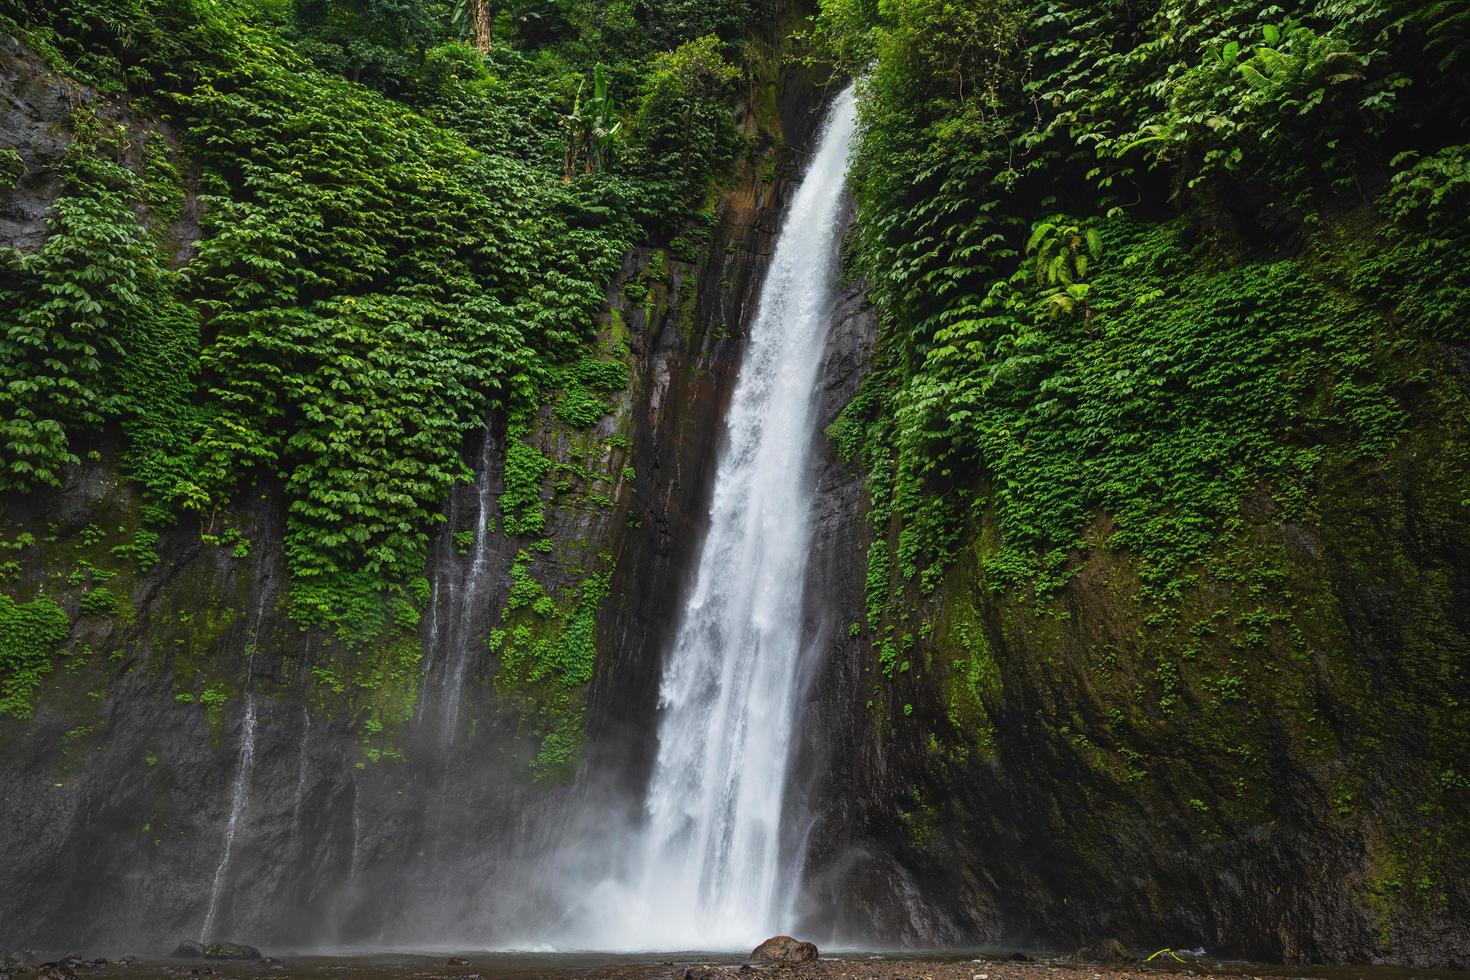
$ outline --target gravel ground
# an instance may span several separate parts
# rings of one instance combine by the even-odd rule
[[[996,962],[827,958],[814,963],[743,970],[739,967],[713,965],[707,966],[676,964],[615,966],[582,974],[588,980],[757,980],[935,980],[1143,980],[1209,980],[1217,976],[1240,980],[1241,972],[1215,973],[1202,967],[1177,970],[1097,965]]]
[[[781,966],[742,965],[736,958],[701,963],[682,958],[653,962],[637,956],[505,954],[468,952],[450,959],[446,954],[430,954],[341,957],[307,956],[249,962],[187,961],[88,962],[38,969],[35,960],[21,968],[0,964],[0,980],[350,980],[1215,980],[1283,980],[1300,977],[1322,980],[1470,980],[1470,972],[1380,967],[1290,967],[1249,964],[1189,963],[1093,963],[1053,960],[1021,962],[1005,959],[892,959],[857,954],[829,956],[813,963]]]

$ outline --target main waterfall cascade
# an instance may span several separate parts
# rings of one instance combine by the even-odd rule
[[[574,941],[591,947],[654,948],[748,948],[788,924],[796,894],[795,861],[784,861],[781,824],[796,705],[811,486],[807,466],[814,425],[813,390],[834,300],[846,164],[855,129],[855,96],[851,87],[836,98],[825,120],[819,144],[786,216],[764,284],[726,421],[725,440],[714,483],[707,538],[661,683],[657,754],[647,791],[643,823],[618,873],[592,891]]]

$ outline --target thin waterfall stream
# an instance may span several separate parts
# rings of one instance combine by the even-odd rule
[[[594,890],[585,944],[643,949],[747,948],[789,925],[799,869],[783,864],[782,822],[797,696],[812,489],[808,469],[814,427],[813,394],[835,295],[846,167],[855,128],[855,92],[850,88],[837,97],[824,122],[819,144],[789,207],[762,290],[726,421],[723,449],[714,482],[708,533],[660,686],[657,754],[645,801],[644,823],[618,876]]]
[[[249,802],[250,782],[253,775],[257,726],[257,712],[255,700],[254,664],[259,648],[260,630],[265,610],[267,592],[262,590],[255,615],[249,644],[243,696],[244,706],[241,727],[239,756],[231,793],[231,801],[221,848],[220,858],[213,876],[205,918],[200,930],[200,944],[206,944],[215,940],[216,922],[228,875],[239,823]]]

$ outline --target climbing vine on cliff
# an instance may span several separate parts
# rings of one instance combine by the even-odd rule
[[[1405,422],[1401,394],[1378,380],[1398,343],[1375,307],[1387,295],[1410,326],[1446,339],[1463,335],[1463,319],[1450,312],[1466,293],[1464,223],[1450,219],[1464,184],[1464,147],[1421,151],[1466,133],[1464,78],[1438,74],[1470,51],[1465,22],[1443,6],[1366,1],[1267,8],[1244,2],[1209,7],[1184,1],[1120,6],[1008,0],[972,5],[825,1],[815,33],[830,53],[867,75],[861,91],[864,137],[853,170],[861,216],[853,258],[886,322],[880,365],[834,432],[870,473],[878,528],[891,531],[892,579],[875,581],[886,566],[870,561],[869,598],[933,588],[953,556],[959,529],[991,515],[1000,539],[985,561],[993,586],[1030,586],[1046,597],[1074,575],[1098,512],[1113,524],[1105,543],[1135,554],[1152,594],[1177,599],[1250,488],[1267,482],[1288,501],[1308,500],[1325,433],[1340,452],[1380,458],[1397,443]],[[1382,216],[1355,263],[1257,252],[1255,241],[1293,225],[1303,242],[1330,239],[1324,209],[1361,204],[1387,177]],[[1415,261],[1442,271],[1431,287],[1411,275]]]
[[[610,49],[585,10],[537,35],[503,35],[516,43],[487,58],[463,46],[426,4],[407,4],[402,46],[389,53],[383,22],[362,25],[369,43],[340,49],[389,98],[333,73],[351,10],[326,2],[287,20],[248,0],[207,6],[183,0],[112,0],[26,8],[14,29],[58,67],[103,90],[135,95],[168,117],[182,144],[180,157],[152,138],[142,155],[80,111],[50,237],[38,253],[6,252],[0,427],[7,445],[0,489],[57,485],[79,460],[73,444],[115,418],[132,438],[125,462],[147,492],[155,523],[190,514],[209,537],[245,488],[279,480],[288,500],[286,554],[293,580],[292,614],[303,623],[328,626],[354,646],[381,634],[423,567],[428,537],[451,486],[469,477],[462,446],[493,412],[522,419],[559,388],[558,418],[586,426],[604,411],[599,393],[624,386],[584,353],[620,254],[639,237],[673,234],[703,204],[712,176],[741,146],[730,120],[734,48],[698,25],[728,32],[752,14],[741,5],[684,4],[692,18],[658,44],[619,57],[611,90],[627,100],[621,146],[587,174],[564,174],[552,145],[564,137],[561,107]],[[181,159],[196,190],[204,235],[181,272],[170,268],[168,226],[182,211]],[[513,482],[526,468],[512,439],[507,533],[538,534],[539,488]]]
[[[1077,0],[823,0],[812,37],[859,76],[862,139],[851,170],[859,217],[848,252],[881,316],[879,351],[859,393],[828,431],[837,450],[867,475],[873,532],[864,584],[874,701],[897,727],[928,729],[927,771],[957,803],[945,820],[960,835],[975,828],[972,786],[1030,785],[1013,774],[991,784],[986,766],[1046,757],[1076,776],[1050,785],[1059,813],[1093,812],[1088,825],[1040,816],[1046,848],[1058,839],[1093,876],[1125,869],[1140,811],[1151,828],[1209,842],[1250,840],[1255,829],[1304,820],[1280,787],[1303,778],[1334,803],[1332,832],[1354,827],[1378,869],[1362,903],[1377,917],[1384,951],[1401,924],[1444,920],[1470,852],[1470,821],[1458,782],[1470,693],[1463,628],[1463,566],[1470,445],[1462,367],[1469,279],[1470,20],[1452,4],[1381,0],[1094,3]],[[915,672],[945,695],[926,712],[905,697],[925,690]]]

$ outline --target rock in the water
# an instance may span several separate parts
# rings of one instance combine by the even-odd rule
[[[1073,960],[1101,963],[1114,963],[1126,961],[1132,959],[1126,948],[1117,938],[1108,938],[1083,947],[1073,954]]]
[[[469,961],[465,958],[456,956],[450,956],[446,962],[446,965],[455,966],[469,965]]]
[[[204,947],[200,943],[189,940],[180,943],[170,955],[175,958],[202,958],[205,952]]]
[[[818,949],[814,944],[797,940],[789,936],[782,935],[770,938],[758,946],[751,954],[752,959],[766,962],[788,964],[814,962],[818,959]]]
[[[258,960],[262,958],[262,954],[257,948],[245,944],[231,943],[219,943],[206,946],[203,954],[207,959],[222,960]]]

